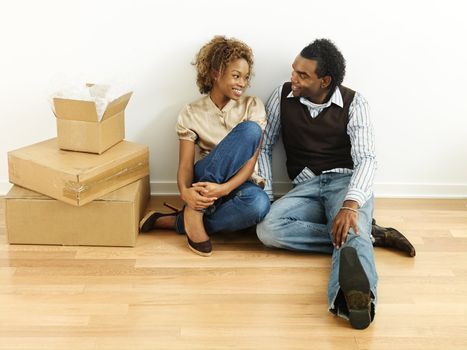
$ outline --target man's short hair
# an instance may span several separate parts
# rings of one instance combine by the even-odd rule
[[[317,64],[316,73],[319,78],[326,76],[330,76],[332,78],[331,85],[331,91],[333,91],[335,87],[342,84],[345,74],[346,63],[342,54],[332,41],[328,39],[317,39],[304,48],[299,55],[307,59],[316,60]]]

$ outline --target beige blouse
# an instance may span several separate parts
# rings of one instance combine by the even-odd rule
[[[239,123],[245,121],[254,121],[260,126],[263,131],[266,125],[266,114],[264,105],[259,98],[250,96],[243,96],[237,101],[231,100],[226,104],[222,110],[217,107],[208,95],[203,97],[185,106],[180,112],[176,126],[176,131],[178,135],[179,139],[192,141],[200,146],[200,156],[204,157]],[[255,170],[252,176],[252,180],[257,184],[263,187],[265,180],[257,175],[257,165],[255,165]]]

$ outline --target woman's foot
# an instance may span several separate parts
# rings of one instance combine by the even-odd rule
[[[175,226],[176,216],[163,216],[165,217],[160,217],[154,224],[154,228],[159,229],[167,229],[174,230],[175,228]]]
[[[167,203],[163,204],[174,211],[171,213],[163,213],[155,211],[150,211],[141,219],[139,227],[140,227],[140,232],[148,232],[154,229],[175,229],[176,216],[180,211],[176,208]]]
[[[203,217],[204,213],[199,211],[194,210],[187,206],[183,209],[183,222],[188,242],[188,245],[191,250],[197,254],[203,256],[210,256],[212,253],[212,245],[209,237],[205,230],[203,221]]]

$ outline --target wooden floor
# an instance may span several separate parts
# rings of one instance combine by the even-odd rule
[[[380,225],[397,227],[409,237],[417,249],[416,259],[391,251],[376,248],[376,257],[379,276],[379,300],[375,322],[368,329],[361,331],[350,328],[348,323],[327,313],[326,288],[330,263],[330,256],[306,254],[268,249],[263,247],[252,232],[219,235],[213,238],[214,252],[211,258],[199,257],[188,250],[184,236],[162,231],[139,235],[136,248],[78,247],[10,245],[5,240],[4,200],[0,198],[0,349],[184,349],[453,349],[467,349],[467,200],[398,200],[380,199],[376,201],[375,217]],[[159,208],[162,198],[152,198],[151,206]]]

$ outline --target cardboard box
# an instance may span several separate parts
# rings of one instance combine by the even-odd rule
[[[82,207],[75,207],[35,192],[14,185],[6,197],[5,206],[6,227],[8,242],[12,244],[39,244],[72,245],[123,246],[135,246],[139,228],[139,222],[144,212],[149,196],[149,178],[145,177],[106,195]]]
[[[63,151],[57,147],[57,139],[52,139],[19,149],[8,153],[9,175],[10,182],[20,186],[76,206],[81,206],[134,181],[144,177],[149,174],[149,154],[147,146],[125,141],[119,143],[101,155],[87,153]]]
[[[69,150],[101,154],[112,146],[124,139],[125,134],[124,121],[124,111],[132,94],[131,92],[112,101],[107,107],[100,122],[97,114],[95,102],[89,101],[55,98],[53,99],[56,119],[57,118],[58,147],[65,150]]]

